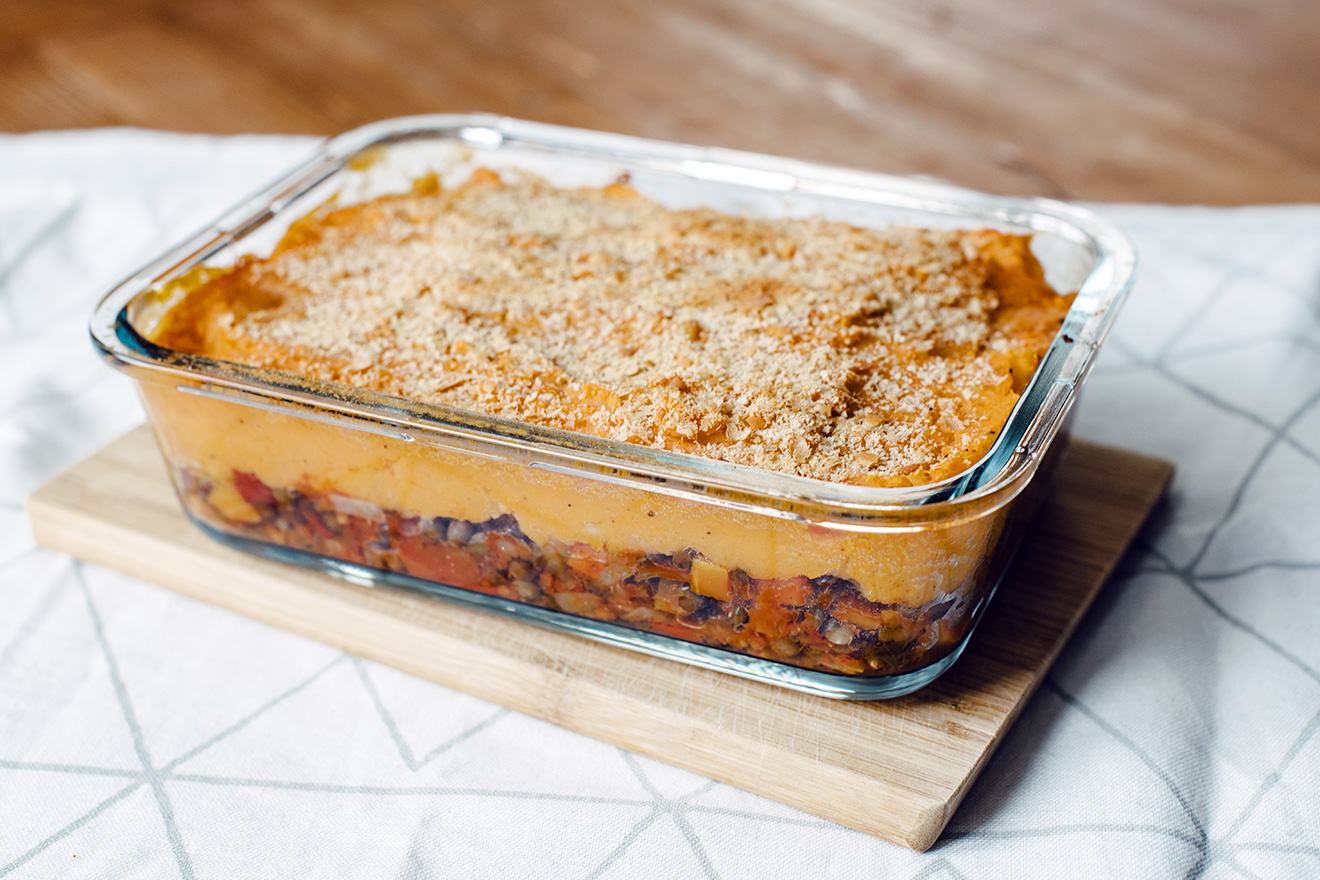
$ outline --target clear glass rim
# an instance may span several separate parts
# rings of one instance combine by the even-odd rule
[[[648,490],[702,498],[777,516],[865,528],[878,524],[946,522],[982,514],[1014,498],[1031,476],[1041,453],[1054,439],[1134,279],[1137,255],[1119,228],[1084,208],[1051,200],[995,196],[944,184],[724,149],[685,145],[479,114],[443,114],[392,119],[355,129],[325,142],[311,158],[111,289],[95,307],[89,328],[97,349],[117,367],[151,372],[195,393],[412,440],[452,443],[545,468]],[[1096,259],[1059,331],[991,450],[970,469],[943,481],[912,487],[870,487],[828,482],[506,420],[263,371],[165,350],[139,336],[127,314],[134,299],[211,258],[269,221],[366,150],[405,140],[446,137],[477,149],[523,146],[573,155],[603,157],[698,180],[744,185],[771,192],[800,192],[950,216],[962,220],[1053,233],[1090,248]]]

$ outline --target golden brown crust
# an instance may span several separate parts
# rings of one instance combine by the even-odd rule
[[[908,485],[941,479],[963,470],[987,451],[1072,301],[1048,288],[1024,237],[982,230],[863,229],[819,220],[742,218],[708,210],[668,211],[623,186],[567,191],[535,181],[508,183],[480,170],[469,183],[448,191],[426,180],[413,193],[316,213],[295,225],[271,259],[250,260],[197,288],[165,318],[154,339],[167,347],[509,418],[826,480],[877,485]]]

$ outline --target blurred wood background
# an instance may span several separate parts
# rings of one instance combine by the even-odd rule
[[[191,131],[332,133],[378,118],[424,112],[481,110],[565,124],[769,152],[893,172],[927,174],[991,191],[1086,199],[1218,204],[1320,200],[1320,3],[1308,0],[428,0],[0,0],[0,131],[123,125]]]

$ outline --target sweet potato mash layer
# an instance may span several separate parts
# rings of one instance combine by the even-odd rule
[[[918,484],[953,476],[987,452],[1072,302],[1048,287],[1024,237],[986,230],[864,229],[826,220],[745,218],[707,210],[667,210],[622,183],[597,189],[558,189],[536,179],[507,180],[479,170],[468,183],[450,190],[424,179],[411,192],[346,207],[326,206],[295,224],[271,258],[250,259],[196,287],[163,318],[153,340],[165,347],[503,417],[823,480],[882,486]]]

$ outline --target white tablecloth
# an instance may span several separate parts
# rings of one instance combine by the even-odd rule
[[[0,875],[28,878],[621,877],[801,878],[1130,877],[1320,877],[1320,207],[1223,209],[1102,206],[1135,239],[1143,259],[1140,280],[1093,377],[1076,425],[1079,435],[1170,458],[1178,467],[1168,506],[1145,533],[931,853],[916,854],[783,807],[34,546],[21,504],[33,487],[143,419],[129,383],[94,358],[84,326],[92,304],[113,282],[309,152],[311,140],[261,137],[220,138],[105,131],[0,137]]]

